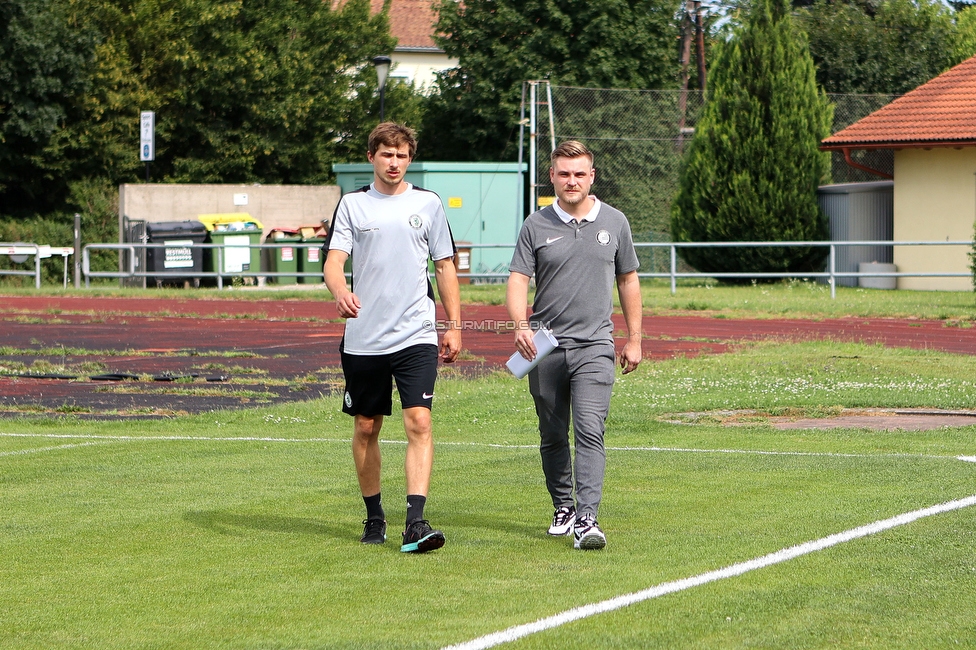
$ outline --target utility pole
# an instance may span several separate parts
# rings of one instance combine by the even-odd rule
[[[687,0],[681,23],[682,43],[679,62],[681,71],[681,91],[679,97],[679,119],[677,145],[679,151],[683,151],[687,108],[687,97],[689,82],[689,67],[691,55],[691,44],[694,28],[693,20],[695,0]]]
[[[695,9],[696,45],[697,62],[698,66],[699,88],[703,93],[706,89],[706,76],[705,52],[704,29],[704,13],[702,9],[702,2],[699,0],[694,1]]]
[[[686,0],[685,11],[681,22],[682,40],[680,57],[681,79],[681,91],[679,98],[678,150],[682,151],[684,140],[688,132],[686,128],[687,100],[690,78],[690,69],[692,41],[694,40],[697,67],[698,85],[700,90],[704,92],[706,88],[706,76],[703,9],[701,0]]]

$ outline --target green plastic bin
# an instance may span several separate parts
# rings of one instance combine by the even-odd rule
[[[261,249],[256,246],[260,246],[263,229],[262,224],[246,213],[231,213],[227,214],[210,214],[198,215],[198,220],[206,226],[211,243],[223,245],[222,268],[217,268],[218,253],[210,248],[210,254],[205,262],[205,270],[228,276],[256,273],[261,270]]]
[[[270,271],[284,273],[298,273],[300,259],[304,256],[301,248],[294,246],[283,246],[279,248],[270,249]],[[266,238],[265,243],[272,244],[284,244],[299,243],[303,241],[301,234],[296,230],[278,228],[271,230]],[[280,285],[296,284],[299,280],[296,274],[288,276],[274,276],[268,279]]]
[[[306,226],[300,228],[301,241],[309,246],[300,250],[298,271],[304,273],[316,273],[316,277],[308,276],[299,276],[298,281],[303,284],[321,284],[323,280],[324,254],[322,248],[326,239],[325,230],[319,226]]]

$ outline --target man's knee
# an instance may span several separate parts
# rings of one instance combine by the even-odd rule
[[[411,407],[403,410],[404,426],[408,438],[418,440],[422,440],[430,438],[432,430],[432,424],[431,411],[424,407]]]
[[[378,436],[382,425],[382,416],[368,416],[356,415],[354,425],[354,431],[357,437],[364,438],[372,438]]]

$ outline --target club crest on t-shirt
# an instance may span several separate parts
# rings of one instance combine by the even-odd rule
[[[408,222],[411,227],[415,229],[419,229],[423,223],[422,219],[419,215],[415,214],[409,217]]]
[[[596,239],[598,243],[604,246],[608,245],[611,241],[611,236],[609,232],[605,230],[601,230],[596,234]]]

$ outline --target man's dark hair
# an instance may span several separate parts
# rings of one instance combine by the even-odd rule
[[[368,153],[373,156],[380,146],[392,146],[398,148],[405,144],[409,146],[409,153],[411,160],[415,157],[417,146],[416,132],[406,125],[388,121],[381,123],[370,133],[368,141]]]

